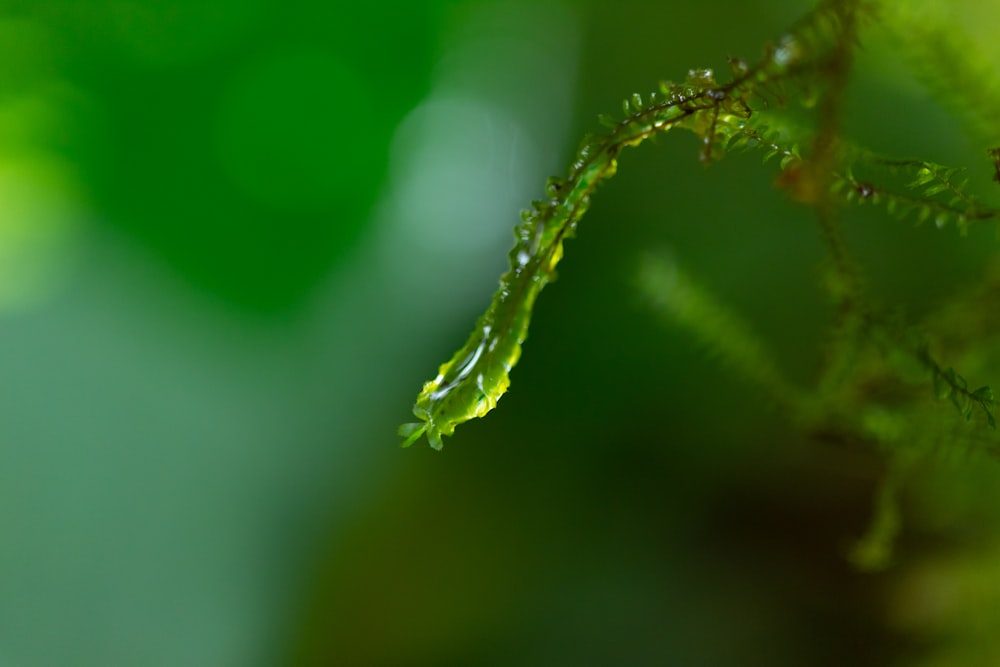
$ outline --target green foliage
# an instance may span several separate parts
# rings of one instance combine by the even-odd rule
[[[902,520],[899,505],[899,492],[906,468],[912,464],[911,458],[903,453],[893,456],[889,462],[889,468],[877,488],[872,519],[867,532],[853,547],[848,555],[849,559],[862,571],[873,572],[885,569],[891,564],[893,553],[893,544],[901,529]]]
[[[830,165],[831,194],[851,204],[883,206],[892,217],[920,224],[931,219],[938,228],[952,224],[965,235],[973,224],[996,220],[1000,215],[1000,210],[986,206],[967,191],[968,181],[964,168],[941,165],[927,160],[893,158],[872,153],[842,139]],[[753,150],[763,153],[764,165],[777,158],[784,182],[791,182],[798,170],[804,163],[801,147],[809,142],[809,131],[770,117],[766,125],[759,114],[749,119],[728,120],[726,153]],[[1000,158],[1000,151],[990,150],[995,165]],[[896,185],[901,176],[907,180]]]
[[[769,106],[783,100],[785,82],[808,81],[806,74],[835,42],[840,9],[834,3],[817,11],[780,40],[777,46],[766,47],[764,60],[753,66],[732,58],[732,80],[720,85],[710,69],[693,69],[681,84],[666,82],[644,100],[638,93],[622,101],[623,118],[617,121],[607,116],[600,118],[610,131],[600,136],[585,138],[565,179],[551,178],[546,187],[546,199],[534,202],[515,231],[515,247],[509,252],[510,268],[501,278],[499,290],[463,347],[424,386],[414,406],[414,414],[424,423],[406,424],[399,430],[407,447],[425,433],[433,448],[442,448],[442,436],[452,435],[457,425],[490,412],[509,386],[509,371],[518,361],[537,294],[555,277],[555,269],[563,253],[563,241],[572,237],[598,186],[615,174],[622,150],[678,127],[692,131],[702,139],[701,160],[707,162],[717,158],[736,130],[735,119],[750,119],[755,104]]]
[[[930,370],[933,382],[934,391],[937,398],[942,400],[949,399],[968,422],[971,420],[976,407],[980,408],[983,412],[990,428],[995,430],[996,424],[994,412],[996,401],[994,393],[989,386],[983,386],[973,391],[968,389],[968,382],[952,368],[942,369],[930,356],[925,345],[917,351],[919,361]]]
[[[745,323],[725,305],[703,288],[668,255],[651,253],[640,257],[637,286],[650,307],[661,313],[670,324],[682,327],[702,342],[711,354],[753,384],[764,390],[771,399],[784,408],[795,410],[804,409],[802,391],[792,386],[777,367],[764,345]]]
[[[997,66],[994,60],[976,48],[973,40],[953,21],[944,20],[950,8],[944,3],[886,2],[881,9],[883,24],[893,37],[897,53],[904,57],[918,78],[932,91],[935,99],[963,121],[968,132],[976,140],[994,144],[1000,140],[1000,128],[995,120],[1000,116],[1000,79],[996,75]]]
[[[933,452],[959,449],[997,454],[995,396],[989,385],[973,389],[964,376],[930,356],[934,332],[923,332],[872,303],[865,294],[863,274],[842,234],[839,216],[846,205],[876,206],[892,217],[918,225],[930,220],[938,227],[954,226],[964,236],[973,225],[1000,219],[1000,210],[982,203],[970,191],[964,169],[919,158],[883,156],[843,138],[840,129],[842,98],[860,33],[877,25],[882,8],[851,0],[829,0],[765,49],[756,65],[731,57],[729,79],[721,83],[711,69],[692,69],[681,83],[665,82],[651,95],[632,95],[622,102],[622,117],[599,116],[604,133],[586,137],[565,178],[550,178],[543,199],[524,212],[498,293],[464,345],[422,389],[413,411],[420,421],[400,428],[406,447],[425,435],[436,450],[460,423],[492,411],[509,386],[511,369],[518,362],[537,295],[554,278],[565,240],[572,237],[597,188],[616,173],[623,150],[676,128],[693,132],[700,140],[699,161],[709,163],[738,152],[759,152],[765,165],[777,165],[776,185],[794,201],[812,208],[833,260],[825,282],[837,313],[829,335],[826,362],[814,389],[796,387],[787,381],[748,326],[686,273],[666,254],[645,256],[638,264],[638,287],[651,308],[698,339],[733,372],[767,393],[797,427],[816,440],[863,446],[890,460],[871,528],[850,556],[861,569],[880,569],[891,561],[891,546],[901,524],[896,498],[910,462]],[[950,80],[952,99],[991,108],[994,84],[984,85],[978,98],[969,89],[986,74],[973,63],[973,69]],[[913,45],[913,62],[923,68],[933,47],[952,54],[957,44],[952,36],[935,46]],[[987,150],[1000,182],[1000,147]],[[926,72],[939,89],[938,60]],[[787,111],[792,107],[812,121],[804,121]],[[955,409],[941,410],[944,400]]]

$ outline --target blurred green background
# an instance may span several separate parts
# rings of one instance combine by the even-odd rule
[[[893,614],[895,574],[859,575],[843,556],[866,525],[878,462],[801,441],[755,390],[715,366],[696,341],[657,322],[632,289],[638,252],[662,247],[759,330],[790,377],[806,385],[815,374],[830,313],[816,285],[824,250],[809,212],[786,201],[752,154],[701,168],[693,136],[672,136],[624,155],[620,176],[601,191],[540,306],[510,393],[488,419],[462,427],[440,455],[423,446],[401,452],[395,434],[420,386],[463,340],[497,284],[519,210],[540,195],[546,175],[563,172],[579,138],[626,96],[705,65],[722,69],[729,54],[752,58],[809,6],[802,2],[500,2],[428,0],[390,5],[268,0],[6,0],[0,14],[0,667],[68,665],[883,665],[916,644]],[[996,244],[988,232],[965,240],[860,212],[847,230],[869,272],[873,294],[918,316],[972,277]],[[983,155],[874,40],[853,85],[848,129],[877,149],[978,166]]]

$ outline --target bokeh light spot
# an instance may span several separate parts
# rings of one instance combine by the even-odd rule
[[[369,149],[376,123],[372,116],[372,105],[366,85],[358,74],[335,56],[319,49],[282,53],[250,67],[232,80],[220,104],[216,137],[217,154],[224,171],[239,188],[251,197],[272,205],[305,209],[327,206],[342,199],[349,199],[369,182],[382,157]]]
[[[71,180],[66,174],[66,169],[52,160],[39,159],[33,160],[0,160],[0,311],[26,305],[46,295],[58,282],[58,278],[66,270],[74,219],[78,219],[77,207],[69,193]]]

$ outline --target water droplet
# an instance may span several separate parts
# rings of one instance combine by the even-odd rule
[[[797,40],[792,35],[787,35],[781,39],[778,46],[775,50],[772,59],[776,64],[783,67],[791,65],[801,57],[801,48]]]
[[[712,69],[708,68],[703,68],[701,69],[693,69],[688,71],[688,84],[706,88],[715,86],[714,73]]]
[[[550,177],[547,182],[545,188],[547,195],[554,198],[558,196],[564,184],[562,180],[556,177]]]

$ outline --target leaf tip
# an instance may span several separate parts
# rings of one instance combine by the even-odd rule
[[[422,436],[426,432],[428,425],[425,423],[407,423],[402,425],[398,428],[397,433],[405,439],[401,444],[401,448],[408,448]]]

